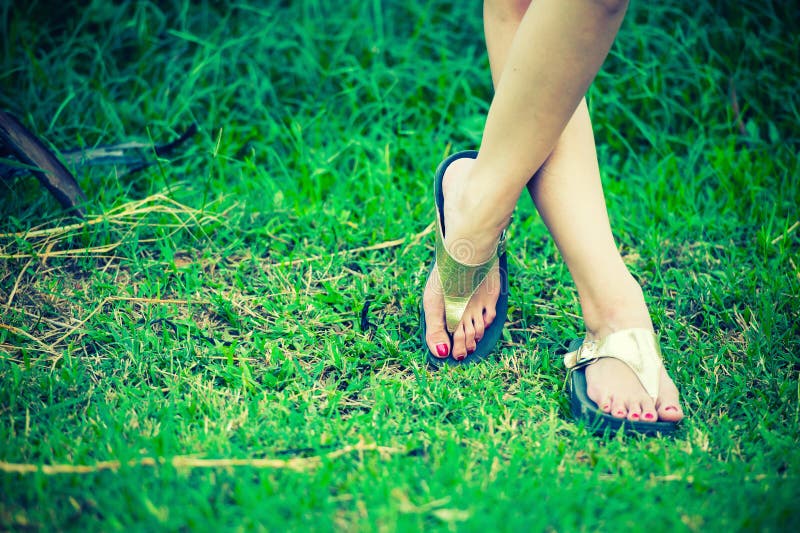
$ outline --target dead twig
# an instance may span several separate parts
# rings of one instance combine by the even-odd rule
[[[22,268],[16,278],[14,285],[6,303],[5,306],[6,311],[8,311],[18,290],[21,280],[25,273],[27,269],[33,261],[32,257],[27,262]]]
[[[7,147],[19,160],[35,168],[34,172],[39,180],[65,208],[69,209],[72,214],[81,218],[86,214],[83,205],[88,200],[70,171],[48,149],[41,141],[14,117],[0,110],[0,138]]]
[[[393,240],[386,241],[372,245],[343,250],[332,254],[324,255],[319,255],[288,261],[268,264],[267,267],[276,267],[295,266],[306,263],[330,258],[357,254],[369,251],[374,251],[397,247],[407,242],[408,238],[401,238]],[[411,236],[410,243],[418,243],[420,239],[432,231],[433,225],[431,224],[423,231]]]
[[[127,467],[158,467],[168,465],[176,469],[211,469],[245,467],[260,469],[283,469],[302,472],[314,469],[320,466],[326,461],[331,461],[353,453],[378,452],[382,456],[400,453],[404,450],[400,448],[382,446],[360,442],[323,455],[301,458],[283,459],[261,458],[233,458],[205,459],[183,456],[175,456],[170,459],[147,457],[125,463]],[[103,461],[89,465],[57,464],[49,464],[39,465],[27,463],[18,463],[0,462],[0,471],[7,473],[28,474],[40,472],[46,475],[79,474],[87,474],[105,471],[117,471],[124,465],[119,461]]]

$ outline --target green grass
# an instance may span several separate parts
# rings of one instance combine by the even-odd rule
[[[614,48],[589,94],[610,214],[625,259],[645,289],[670,371],[681,389],[688,419],[674,440],[592,436],[568,416],[560,355],[567,340],[581,333],[576,295],[564,266],[528,198],[521,201],[511,235],[512,313],[497,360],[477,367],[430,372],[417,341],[418,299],[431,256],[429,175],[446,153],[477,146],[491,91],[478,2],[262,2],[258,7],[178,0],[166,4],[94,2],[84,9],[36,4],[0,8],[0,103],[58,150],[133,140],[165,142],[196,122],[201,131],[179,154],[139,173],[104,167],[75,169],[88,198],[89,224],[75,226],[29,175],[0,183],[0,461],[34,470],[0,473],[0,529],[116,529],[421,530],[781,530],[798,528],[800,319],[800,197],[799,130],[800,29],[792,2],[634,2]],[[56,473],[51,466],[103,465],[116,465],[100,471]]]

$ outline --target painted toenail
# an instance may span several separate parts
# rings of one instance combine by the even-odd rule
[[[665,408],[665,411],[675,411],[677,412],[678,410],[676,406],[669,406]]]
[[[466,355],[454,355],[454,359],[458,361],[463,361],[466,357]]]
[[[651,413],[646,413],[644,416],[644,418],[650,420],[654,418],[654,415]]]
[[[475,349],[473,348],[471,348],[466,351],[468,352],[466,353],[471,354],[475,352]]]
[[[446,357],[449,353],[449,347],[446,343],[436,344],[436,350],[439,357]]]
[[[638,413],[635,413],[631,415],[631,418],[636,419],[640,418]]]

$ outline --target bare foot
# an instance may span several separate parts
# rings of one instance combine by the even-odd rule
[[[443,295],[437,269],[433,269],[427,281],[423,297],[426,325],[426,341],[429,349],[435,357],[445,359],[451,355],[457,360],[463,360],[469,354],[475,351],[486,329],[496,317],[496,306],[500,292],[500,279],[499,268],[495,266],[478,288],[468,303],[461,321],[452,334],[452,345],[446,327]],[[454,257],[464,264],[477,264],[489,259],[496,248],[503,223],[489,222],[480,232],[481,225],[475,222],[482,219],[475,211],[474,206],[465,206],[463,200],[469,173],[474,164],[475,159],[464,158],[453,161],[446,169],[442,184],[444,199],[445,246]],[[493,228],[489,232],[486,227]]]
[[[621,361],[604,357],[586,368],[587,392],[589,396],[601,410],[618,418],[626,418],[632,421],[654,422],[658,420],[667,421],[678,421],[684,417],[679,401],[679,395],[677,389],[663,367],[661,369],[659,395],[655,401],[646,393],[633,372]]]
[[[611,358],[604,358],[586,367],[587,394],[598,406],[601,410],[617,418],[625,418],[632,421],[654,422],[658,420],[678,422],[684,415],[680,404],[678,391],[662,364],[658,397],[654,400],[649,396],[631,369],[621,361]],[[615,331],[632,327],[641,327],[653,329],[640,287],[630,276],[627,280],[615,286],[615,297],[604,300],[606,309],[582,301],[589,339],[600,339]],[[627,285],[626,289],[619,288]]]

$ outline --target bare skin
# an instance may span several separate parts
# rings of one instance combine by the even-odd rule
[[[471,299],[457,328],[453,333],[453,343],[451,348],[449,338],[445,328],[443,299],[437,270],[433,269],[427,283],[423,298],[426,317],[426,339],[435,357],[446,358],[450,353],[455,360],[462,360],[476,349],[477,343],[483,338],[484,332],[496,317],[495,309],[499,294],[499,271],[496,266],[477,290]],[[445,218],[447,222],[446,243],[451,221],[460,217],[452,209],[455,203],[447,200],[460,190],[465,178],[474,164],[474,160],[460,159],[452,163],[446,170],[443,181],[443,192],[445,199]],[[441,345],[448,346],[448,351],[442,355]]]
[[[588,339],[599,339],[617,330],[635,327],[653,328],[642,291],[623,263],[611,233],[602,190],[588,110],[582,96],[606,55],[624,14],[625,3],[570,0],[538,0],[532,5],[523,0],[486,0],[484,10],[486,37],[496,94],[491,107],[478,160],[459,159],[446,170],[443,185],[446,227],[445,244],[470,241],[474,255],[472,263],[489,258],[522,190],[526,186],[568,266],[577,287]],[[601,409],[617,417],[643,421],[680,420],[683,416],[677,389],[663,368],[659,396],[654,402],[645,392],[635,375],[620,361],[605,358],[587,368],[588,393]],[[472,298],[451,342],[445,329],[440,285],[434,268],[424,293],[428,347],[435,356],[462,359],[475,348],[493,317],[498,295],[497,272],[493,272]],[[533,91],[536,82],[546,88]]]

